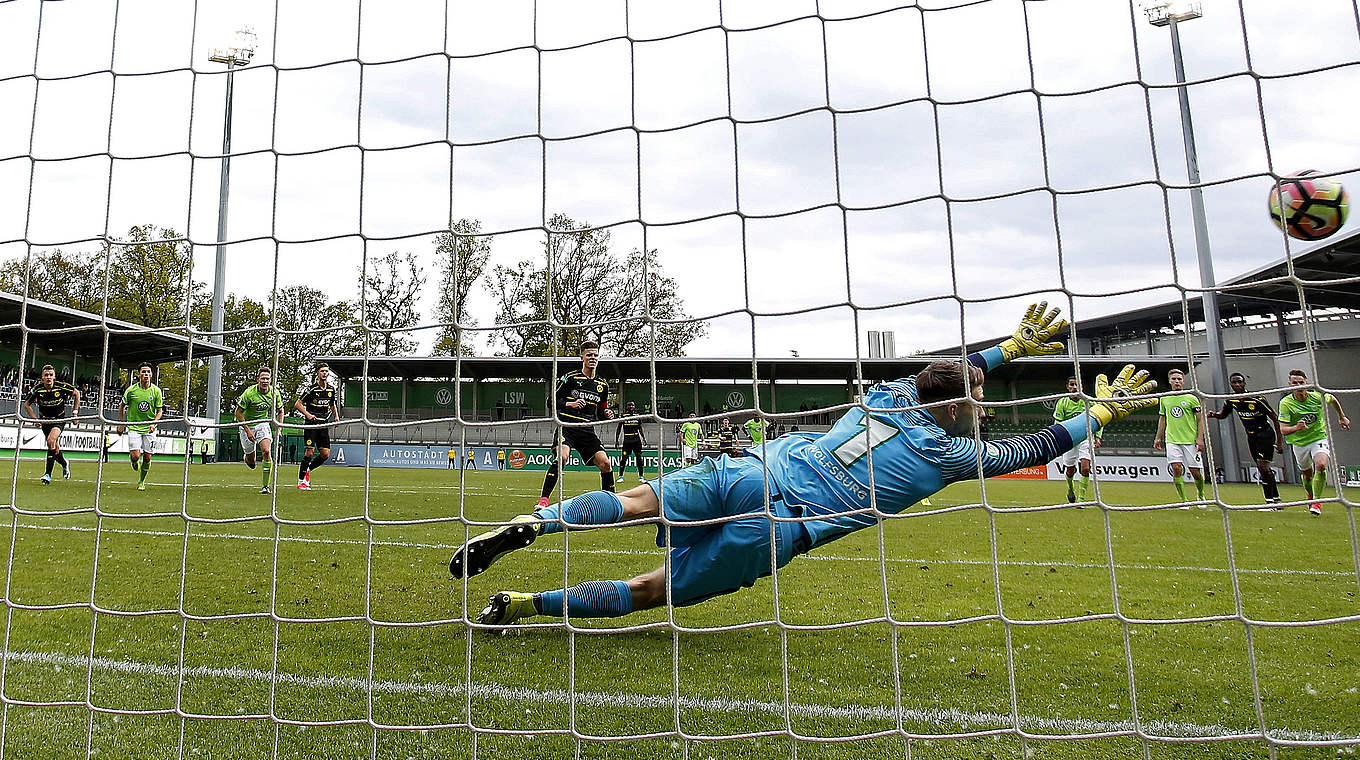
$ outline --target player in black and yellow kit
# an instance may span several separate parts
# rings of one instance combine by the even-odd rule
[[[641,420],[635,419],[623,419],[618,425],[616,431],[616,446],[621,447],[620,482],[626,479],[626,472],[630,454],[636,459],[639,481],[644,480],[642,457],[643,448],[646,444],[645,437]],[[625,416],[630,418],[636,415],[636,407],[634,401],[628,401],[625,405],[624,412]]]
[[[25,410],[28,418],[37,418],[47,443],[46,470],[41,480],[45,484],[51,484],[51,473],[55,462],[62,466],[64,479],[70,479],[69,466],[60,447],[60,436],[64,426],[64,418],[69,418],[66,411],[68,401],[72,402],[72,410],[77,409],[80,402],[80,393],[75,387],[67,383],[57,381],[54,366],[46,365],[42,368],[40,379],[25,398]],[[32,404],[37,404],[38,413],[34,414]]]
[[[339,418],[335,387],[328,385],[329,371],[327,363],[319,363],[316,368],[315,381],[295,403],[295,409],[302,413],[308,425],[326,423],[319,427],[305,429],[305,451],[300,463],[298,490],[310,490],[310,472],[324,463],[330,456],[329,424],[334,424]]]
[[[1274,454],[1283,451],[1283,441],[1277,414],[1264,396],[1258,395],[1242,398],[1228,399],[1219,411],[1207,411],[1208,416],[1222,420],[1235,411],[1242,424],[1247,437],[1249,451],[1257,464],[1266,503],[1274,504],[1281,501],[1272,467]],[[1229,377],[1229,383],[1233,394],[1246,394],[1245,375],[1235,371]]]
[[[731,423],[729,418],[723,417],[718,430],[718,443],[719,453],[728,455],[730,457],[739,457],[740,453],[737,448],[736,443],[736,430]]]
[[[560,421],[570,423],[588,423],[614,417],[608,406],[608,384],[595,376],[599,361],[599,344],[593,341],[585,341],[581,347],[582,368],[564,376],[559,380],[555,395],[555,413]],[[548,506],[549,497],[560,475],[562,463],[574,448],[585,462],[592,464],[600,470],[602,490],[614,492],[614,478],[611,463],[593,427],[564,427],[554,441],[553,447],[555,459],[545,478],[539,506]]]

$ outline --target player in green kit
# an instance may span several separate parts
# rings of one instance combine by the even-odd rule
[[[1068,502],[1086,501],[1091,474],[1092,448],[1101,446],[1101,431],[1096,431],[1093,443],[1090,437],[1063,454],[1056,460],[1062,468],[1066,477]],[[1067,390],[1071,395],[1059,399],[1054,410],[1053,419],[1057,422],[1063,422],[1085,413],[1087,409],[1079,394],[1079,384],[1076,377],[1070,377],[1067,382]],[[1074,488],[1074,478],[1079,468],[1081,475],[1081,481],[1079,494]]]
[[[268,366],[261,366],[257,371],[257,383],[246,388],[236,402],[235,417],[241,424],[239,434],[246,465],[254,470],[256,462],[256,449],[260,451],[263,461],[261,494],[269,494],[272,468],[272,441],[274,426],[281,426],[283,403],[279,389],[271,387],[272,373]]]
[[[1303,370],[1295,369],[1289,372],[1289,384],[1295,388],[1294,392],[1283,397],[1280,402],[1278,415],[1281,433],[1285,436],[1285,441],[1292,445],[1303,483],[1309,499],[1314,501],[1309,506],[1310,513],[1315,516],[1321,515],[1321,505],[1314,500],[1321,499],[1326,483],[1326,468],[1330,460],[1330,449],[1327,435],[1326,406],[1330,405],[1336,410],[1342,430],[1350,430],[1350,423],[1339,402],[1333,395],[1305,389],[1308,379]]]
[[[742,424],[746,431],[751,443],[751,447],[757,447],[764,444],[766,436],[766,423],[764,419],[759,417],[754,417]]]
[[[696,464],[699,460],[699,440],[701,433],[700,423],[695,420],[696,414],[691,412],[688,419],[680,425],[680,431],[682,458],[686,465]]]
[[[129,450],[132,467],[139,472],[138,491],[146,491],[145,481],[149,471],[156,442],[156,422],[161,419],[164,411],[163,397],[160,387],[152,383],[153,367],[145,361],[138,366],[137,381],[124,391],[122,411],[127,425],[119,427],[119,433],[128,432]]]
[[[1183,503],[1185,499],[1183,472],[1188,468],[1195,482],[1198,500],[1204,500],[1204,482],[1201,465],[1201,452],[1204,448],[1205,421],[1199,398],[1192,393],[1179,393],[1161,398],[1159,406],[1159,420],[1154,445],[1155,449],[1162,449],[1164,442],[1176,489]],[[1180,369],[1173,369],[1168,374],[1171,391],[1183,391],[1185,386],[1185,375]]]

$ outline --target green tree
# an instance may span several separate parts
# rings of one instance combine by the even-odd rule
[[[348,301],[330,302],[321,290],[305,286],[293,286],[278,290],[274,300],[278,331],[278,369],[275,381],[286,395],[296,395],[311,380],[315,359],[323,355],[354,355],[362,353],[364,345],[362,330],[358,326],[359,319],[356,305]],[[273,365],[272,347],[266,364]]]
[[[467,355],[472,353],[471,341],[463,334],[463,328],[476,326],[477,320],[466,312],[467,301],[475,283],[482,277],[491,254],[492,237],[479,235],[481,222],[464,218],[452,223],[449,231],[436,235],[436,255],[440,273],[440,290],[435,315],[437,321],[445,324],[441,329],[432,352],[437,355]]]
[[[392,252],[368,261],[367,268],[360,271],[363,288],[364,312],[371,354],[391,356],[410,355],[418,346],[416,339],[403,331],[415,327],[419,322],[417,303],[426,278],[413,252]]]
[[[143,225],[132,227],[126,238],[114,244],[109,259],[110,316],[148,327],[167,327],[186,324],[186,302],[204,291],[204,283],[192,281],[191,262],[191,245],[172,229]]]
[[[49,251],[34,251],[31,256],[12,259],[0,264],[0,290],[20,295],[26,292],[30,298],[97,314],[103,312],[104,294],[104,262],[102,253],[94,251],[64,251],[60,248]]]
[[[690,320],[674,279],[665,275],[656,249],[645,252],[635,249],[622,257],[611,250],[611,231],[592,228],[559,213],[551,218],[542,261],[522,260],[512,267],[503,265],[494,266],[486,285],[497,306],[497,324],[508,325],[493,332],[493,340],[502,343],[509,355],[552,355],[555,346],[559,355],[574,355],[582,340],[598,340],[605,352],[621,356],[652,355],[654,339],[657,356],[683,356],[687,345],[708,332],[705,322]],[[548,322],[550,289],[552,320],[568,326],[555,330]]]

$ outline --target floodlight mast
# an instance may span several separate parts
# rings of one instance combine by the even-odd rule
[[[1174,71],[1176,79],[1197,254],[1197,259],[1202,289],[1201,298],[1205,327],[1207,362],[1210,371],[1211,393],[1228,393],[1227,375],[1211,250],[1206,221],[1196,146],[1186,84],[1186,78],[1178,29],[1178,23],[1202,17],[1201,2],[1186,0],[1169,0],[1145,5],[1144,9],[1150,25],[1170,28]],[[1230,419],[1217,421],[1224,457],[1224,477],[1230,481],[1238,480],[1240,464],[1238,457],[1236,434]],[[1193,358],[1193,344],[1188,342],[1188,360]],[[1206,466],[1205,477],[1213,477],[1214,471]]]
[[[225,270],[225,243],[227,231],[234,73],[236,69],[248,65],[255,52],[256,34],[248,27],[242,27],[236,33],[233,47],[213,49],[208,61],[226,65],[225,105],[224,113],[222,159],[220,177],[216,248],[210,329],[214,334],[210,336],[210,342],[223,346]],[[207,415],[215,425],[220,422],[222,391],[222,356],[216,355],[209,359],[207,398]]]
[[[1202,8],[1200,2],[1193,0],[1170,0],[1166,2],[1148,4],[1143,8],[1150,24],[1161,27],[1202,17]]]

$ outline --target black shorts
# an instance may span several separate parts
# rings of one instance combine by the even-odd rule
[[[596,453],[605,450],[593,428],[562,428],[559,435],[554,438],[554,451],[563,442],[578,452],[584,463],[589,464]]]
[[[641,441],[632,441],[624,440],[621,450],[623,455],[634,454],[640,459],[643,452],[643,447]]]
[[[309,429],[305,431],[305,446],[315,448],[330,448],[331,444],[330,439],[329,428],[324,428]]]
[[[1268,431],[1263,434],[1252,434],[1247,436],[1248,449],[1252,458],[1259,461],[1272,461],[1275,455],[1275,437],[1273,432]]]
[[[53,422],[49,423],[45,422],[41,424],[41,428],[44,439],[48,436],[53,429],[60,431],[64,429],[64,421],[59,422]]]

